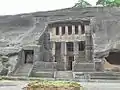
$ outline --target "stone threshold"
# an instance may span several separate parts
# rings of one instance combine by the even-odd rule
[[[15,81],[37,81],[41,80],[45,81],[43,80],[54,81],[70,81],[83,82],[90,82],[101,83],[105,82],[103,83],[113,83],[111,82],[116,83],[120,83],[120,80],[116,80],[104,79],[88,79],[90,80],[84,79],[73,79],[59,78],[43,78],[29,77],[18,77],[6,76],[2,76],[1,75],[0,80],[4,80]]]

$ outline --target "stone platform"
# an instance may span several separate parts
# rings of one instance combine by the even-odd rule
[[[97,79],[102,80],[120,80],[120,72],[73,72],[73,78],[76,79],[84,79],[95,80],[99,80]]]
[[[94,64],[95,63],[79,63],[73,62],[73,64],[72,68],[74,72],[91,72],[95,71]]]

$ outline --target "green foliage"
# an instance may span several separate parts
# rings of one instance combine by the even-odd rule
[[[47,87],[51,86],[58,87],[81,87],[79,86],[81,85],[76,82],[72,82],[58,81],[45,81],[39,82],[41,81],[35,81],[37,82],[32,82],[28,84],[28,87],[34,87],[32,88],[41,87]]]
[[[120,0],[98,0],[96,4],[96,5],[100,5],[113,7],[114,6],[119,7],[120,5]]]
[[[85,8],[83,7],[93,6],[91,4],[84,0],[79,0],[75,5],[74,7],[78,7]]]

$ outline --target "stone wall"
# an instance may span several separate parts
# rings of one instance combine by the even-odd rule
[[[39,77],[50,77],[48,78],[53,77],[54,77],[54,71],[56,71],[56,64],[58,63],[52,62],[46,62],[37,61],[33,63],[35,64],[34,65],[31,73],[31,76],[36,77],[34,76]]]
[[[37,44],[41,45],[40,56],[41,59],[44,59],[40,61],[51,61],[51,56],[52,58],[51,52],[51,48],[50,35],[48,32],[48,30],[47,30],[40,36],[39,43]]]
[[[11,63],[12,67],[12,72],[8,74],[10,75],[13,75],[19,67],[21,64],[22,66],[23,61],[22,63],[22,57],[23,59],[22,55],[23,51],[22,49],[18,54],[19,55],[12,56],[9,61]],[[13,58],[12,59],[12,57],[13,57]]]

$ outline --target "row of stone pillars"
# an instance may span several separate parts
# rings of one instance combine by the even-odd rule
[[[68,61],[67,56],[67,42],[61,42],[61,53],[60,51],[61,62],[65,63],[64,64],[64,69],[67,70],[67,65]],[[74,53],[74,60],[78,59],[79,50],[78,52],[79,48],[78,42],[72,42],[74,43],[73,47],[74,45],[73,49],[74,47],[73,55]],[[52,52],[53,56],[53,62],[55,62],[55,42],[53,42]]]
[[[92,34],[93,34],[91,29],[90,31],[90,25],[85,25],[85,63],[93,63],[95,67],[94,67],[96,70],[96,65],[97,65],[95,61],[94,62],[93,53],[93,41]],[[66,45],[67,47],[66,42],[61,42],[61,51],[60,55],[63,61],[61,62],[64,62],[64,69],[67,70],[67,67],[66,69],[67,65],[67,49]],[[79,51],[78,47],[79,49],[78,42],[72,42],[74,43],[73,47],[74,45],[74,60],[77,60],[78,58],[79,52],[78,49]],[[53,42],[53,46],[52,51],[53,56],[55,56],[55,42]],[[55,61],[55,57],[53,57],[53,63]]]
[[[86,41],[85,46],[85,63],[93,63],[93,46],[92,33],[90,29],[90,26],[89,25],[85,25],[85,38],[86,36],[85,43]],[[66,58],[67,54],[67,49],[66,45],[67,47],[66,42],[61,42],[61,54],[60,52],[61,58],[64,60],[61,62],[64,62],[64,67],[66,71],[67,67],[66,69],[67,66],[67,56]],[[76,60],[77,60],[77,61],[74,62],[77,62],[79,60],[76,59],[80,59],[78,58],[79,52],[79,47],[78,42],[72,42],[74,43],[73,47],[74,45],[73,49],[74,47],[74,53],[73,51],[74,55],[74,60]],[[53,63],[55,60],[55,42],[53,42],[52,52],[53,56]]]

